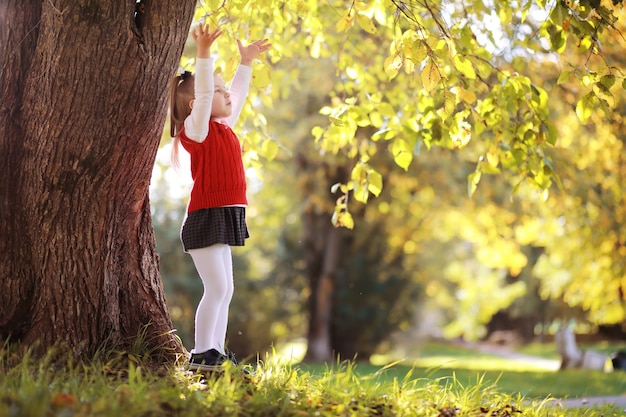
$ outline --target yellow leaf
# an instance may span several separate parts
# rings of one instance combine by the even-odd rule
[[[343,217],[342,222],[345,228],[350,229],[350,230],[354,228],[354,221],[351,214],[348,212],[346,212]]]
[[[425,42],[421,40],[417,40],[412,43],[410,50],[410,58],[417,66],[427,57],[428,51],[427,47]]]
[[[361,28],[365,31],[369,33],[374,34],[376,33],[376,28],[372,20],[372,19],[361,13],[359,13],[356,17],[357,22]]]
[[[454,64],[456,69],[463,74],[466,78],[471,79],[476,79],[476,73],[472,64],[471,61],[465,58],[458,54],[453,57]]]
[[[474,171],[474,172],[468,175],[468,194],[470,197],[473,195],[477,188],[478,183],[480,182],[481,176],[481,172],[479,171]]]
[[[431,61],[426,65],[422,71],[421,76],[421,80],[423,85],[427,92],[432,92],[436,87],[441,79],[437,66]]]
[[[403,64],[403,60],[400,54],[396,53],[396,54],[388,56],[385,60],[384,64],[384,68],[385,72],[390,79],[393,79],[398,73]]]
[[[271,140],[267,140],[263,142],[262,147],[262,151],[264,155],[267,159],[271,161],[274,160],[277,154],[279,149],[278,145],[275,141]]]
[[[467,90],[460,88],[459,95],[462,101],[463,100],[466,104],[471,104],[475,103],[477,99],[476,95],[473,91]]]
[[[412,161],[412,151],[408,143],[401,139],[397,139],[392,142],[390,149],[393,156],[395,163],[406,171]]]
[[[252,78],[252,83],[255,87],[259,88],[263,88],[267,87],[270,83],[270,72],[267,66],[264,65],[260,67],[255,67]]]
[[[594,101],[594,97],[593,93],[588,93],[582,97],[578,102],[576,108],[576,113],[581,122],[585,122],[591,115],[593,111]]]
[[[340,212],[336,212],[333,214],[332,223],[335,227],[344,227],[348,229],[354,229],[354,221],[351,213],[345,211]]]
[[[365,204],[367,203],[369,194],[368,193],[365,182],[358,184],[354,184],[354,189],[353,193],[355,200]]]
[[[355,165],[351,173],[351,179],[361,182],[364,178],[366,173],[364,169],[363,170],[363,165],[359,163],[359,164]]]
[[[354,23],[354,16],[351,12],[351,10],[346,10],[340,19],[336,24],[336,29],[339,33],[348,31],[353,25]]]
[[[437,114],[444,120],[451,116],[454,112],[456,103],[456,96],[451,92],[447,90],[443,90],[444,97],[444,101],[442,107],[438,109]]]
[[[368,191],[375,195],[377,197],[379,196],[382,190],[383,186],[383,182],[382,175],[376,171],[371,168],[369,172],[368,185]]]
[[[343,120],[333,116],[329,116],[329,119],[333,125],[339,126],[343,126],[344,124]]]

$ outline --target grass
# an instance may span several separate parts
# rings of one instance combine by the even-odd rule
[[[520,394],[527,398],[543,399],[547,397],[562,398],[582,398],[596,396],[603,396],[626,395],[626,373],[621,372],[609,373],[604,373],[596,371],[570,370],[561,372],[547,371],[503,371],[456,368],[430,368],[414,367],[398,364],[383,370],[378,366],[360,363],[355,366],[354,373],[359,376],[364,377],[375,373],[379,373],[379,380],[383,383],[391,384],[394,380],[403,380],[408,375],[419,384],[436,381],[443,386],[454,382],[466,387],[478,384],[495,385],[499,391],[512,395]],[[323,369],[322,365],[306,366],[305,369],[313,374],[319,374]]]
[[[520,353],[551,359],[560,359],[554,344],[533,343],[524,346],[519,349]],[[583,343],[578,347],[582,350],[590,349],[596,351],[609,355],[619,350],[626,350],[626,343],[619,343],[604,341],[592,344],[587,344]]]
[[[389,379],[398,378],[410,371],[414,375],[430,379],[453,378],[466,385],[481,378],[486,382],[496,384],[501,391],[512,394],[519,393],[527,397],[536,398],[556,397],[561,398],[578,398],[596,396],[626,395],[626,372],[604,372],[584,370],[573,370],[557,371],[560,359],[553,344],[534,344],[525,346],[516,352],[528,356],[513,360],[493,354],[478,353],[474,350],[451,344],[441,343],[430,343],[412,352],[413,360],[404,360],[386,371]],[[609,355],[619,349],[624,349],[625,345],[601,343],[591,346],[583,346],[584,349],[592,349]],[[368,365],[359,365],[360,370],[366,375],[376,368]],[[383,357],[381,364],[389,360]],[[533,357],[541,358],[536,361]]]
[[[504,371],[468,369],[460,366],[474,359],[471,351],[432,346],[432,352],[421,356],[414,364],[396,363],[385,367],[345,361],[326,366],[307,366],[282,362],[278,356],[272,354],[258,364],[253,378],[244,377],[237,368],[226,368],[223,376],[208,378],[184,371],[179,367],[149,371],[140,357],[123,353],[103,355],[90,364],[60,363],[53,354],[41,360],[35,360],[27,356],[17,359],[6,351],[0,351],[0,416],[23,417],[57,416],[63,417],[100,416],[108,417],[191,416],[423,416],[444,417],[469,416],[509,417],[514,416],[604,416],[623,415],[623,410],[609,406],[598,409],[562,409],[543,399],[550,395],[601,395],[625,392],[626,377],[619,373]],[[443,367],[420,367],[420,360],[435,357],[456,358]]]

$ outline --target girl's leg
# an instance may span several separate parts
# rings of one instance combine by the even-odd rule
[[[225,296],[222,301],[217,315],[218,319],[215,327],[215,331],[213,335],[213,339],[217,344],[219,348],[218,350],[224,353],[225,351],[225,343],[228,321],[229,306],[234,292],[233,271],[231,250],[230,246],[225,246],[221,252],[222,260],[226,274],[226,281],[225,283],[227,287]]]
[[[229,292],[229,285],[232,286],[232,271],[229,275],[223,261],[223,254],[224,248],[229,248],[228,245],[218,244],[205,248],[189,250],[197,270],[202,280],[204,288],[203,295],[197,307],[195,319],[195,346],[191,353],[201,353],[211,349],[219,349],[222,341],[214,339],[216,328],[221,319],[220,314],[222,304]]]

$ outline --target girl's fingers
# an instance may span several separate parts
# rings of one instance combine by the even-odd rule
[[[195,25],[192,29],[191,33],[193,38],[196,39],[198,37],[199,25]]]
[[[197,25],[194,28],[193,32],[195,32],[199,35],[207,35],[212,37],[216,37],[222,34],[222,30],[219,27],[211,31],[210,25],[207,23],[202,22]]]

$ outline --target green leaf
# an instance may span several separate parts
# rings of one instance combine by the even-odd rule
[[[607,74],[609,75],[605,75],[600,78],[599,83],[605,87],[606,89],[610,89],[614,85],[616,81],[616,77],[611,74]]]
[[[562,27],[562,25],[565,20],[569,15],[569,14],[565,7],[564,8],[560,2],[556,2],[555,6],[550,14],[550,21],[556,25],[560,27]]]
[[[603,100],[607,103],[610,108],[614,107],[615,101],[613,94],[609,90],[605,85],[599,82],[593,85],[593,91],[599,99]]]
[[[567,37],[565,32],[562,30],[552,28],[550,32],[550,39],[552,47],[557,53],[561,54],[565,50]]]
[[[558,137],[558,132],[555,125],[551,123],[546,122],[541,125],[541,128],[546,138],[546,141],[551,145],[555,145]]]

